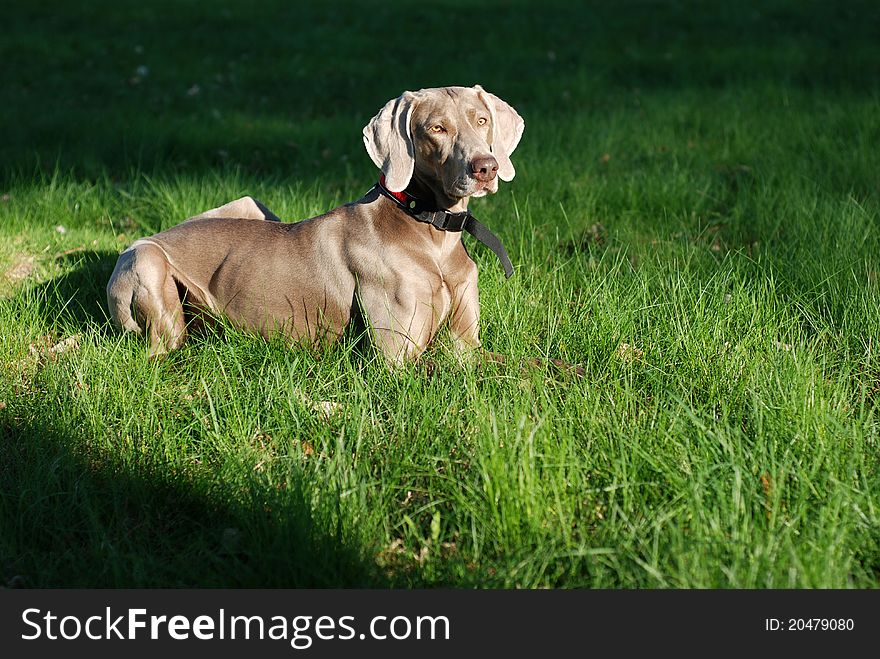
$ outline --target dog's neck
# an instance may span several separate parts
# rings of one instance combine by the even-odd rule
[[[459,198],[452,198],[448,196],[440,189],[435,186],[427,183],[415,171],[409,183],[404,192],[418,199],[426,200],[434,200],[437,210],[446,210],[455,213],[467,210],[469,197]]]
[[[513,274],[514,270],[506,251],[498,238],[467,211],[467,202],[469,198],[445,199],[454,203],[443,206],[439,203],[440,208],[432,209],[430,198],[444,200],[444,196],[438,195],[434,189],[425,185],[414,178],[403,191],[395,192],[387,189],[384,174],[373,189],[379,195],[383,195],[392,200],[400,211],[420,222],[433,226],[442,236],[440,241],[443,245],[458,244],[461,231],[466,231],[492,250],[500,260],[508,278]],[[450,235],[457,236],[450,241]]]

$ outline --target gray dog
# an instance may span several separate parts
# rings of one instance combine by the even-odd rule
[[[463,352],[479,348],[479,305],[476,266],[462,245],[461,230],[469,231],[497,252],[510,275],[509,259],[497,239],[467,212],[468,198],[497,192],[499,178],[510,182],[516,173],[509,157],[520,140],[525,123],[516,111],[502,100],[477,86],[439,88],[408,92],[387,103],[362,131],[367,151],[383,175],[381,182],[361,199],[314,218],[291,224],[280,222],[260,203],[248,197],[195,217],[156,235],[138,240],[120,256],[107,287],[110,314],[118,327],[138,333],[148,332],[152,357],[180,346],[186,335],[184,306],[226,316],[233,325],[269,336],[280,334],[297,341],[313,342],[338,338],[353,319],[363,318],[374,344],[391,364],[419,357],[446,321],[457,349]]]

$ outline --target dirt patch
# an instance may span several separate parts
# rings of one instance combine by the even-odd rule
[[[36,267],[34,255],[19,253],[13,256],[11,265],[4,271],[4,277],[8,282],[17,283],[31,277]]]

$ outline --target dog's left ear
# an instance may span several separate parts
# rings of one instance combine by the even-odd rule
[[[390,101],[379,112],[363,129],[363,138],[366,149],[373,162],[384,174],[386,187],[393,192],[403,191],[410,182],[414,167],[414,148],[410,126],[410,122],[417,94],[407,91],[398,98]]]
[[[511,181],[515,175],[515,169],[511,161],[510,156],[520,141],[524,128],[524,121],[514,108],[498,97],[486,91],[479,85],[475,85],[474,88],[489,110],[492,122],[492,152],[499,164],[498,174],[499,178],[505,181]]]

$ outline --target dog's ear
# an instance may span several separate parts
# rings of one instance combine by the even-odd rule
[[[492,122],[492,152],[499,164],[498,174],[499,178],[505,181],[511,181],[515,175],[515,169],[511,161],[510,156],[520,141],[524,128],[524,121],[514,108],[498,97],[486,91],[479,85],[475,85],[474,88],[489,110]]]
[[[373,162],[384,173],[386,186],[392,192],[399,192],[405,189],[411,180],[414,167],[414,148],[410,126],[410,122],[416,98],[414,92],[405,92],[399,98],[389,101],[363,129],[363,138],[366,149]]]

